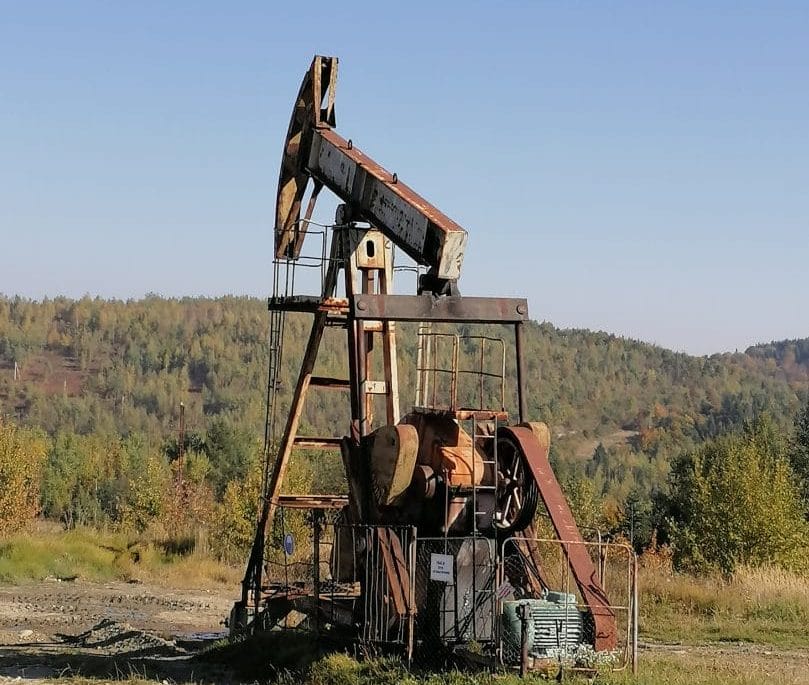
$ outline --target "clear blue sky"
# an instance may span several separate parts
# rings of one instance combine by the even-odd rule
[[[601,329],[696,353],[741,349],[757,341],[809,336],[809,3],[432,2],[330,2],[315,12],[316,2],[0,2],[0,292],[39,298],[60,294],[135,297],[151,291],[167,294],[269,293],[274,200],[281,146],[301,77],[315,52],[340,56],[337,129],[465,227],[471,235],[461,288],[465,294],[529,296],[532,317],[560,325]],[[325,203],[320,218],[329,221],[332,205]]]

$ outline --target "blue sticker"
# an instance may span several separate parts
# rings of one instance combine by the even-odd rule
[[[287,556],[291,556],[294,552],[294,539],[291,534],[287,534],[284,538],[283,543],[283,547],[284,551]]]

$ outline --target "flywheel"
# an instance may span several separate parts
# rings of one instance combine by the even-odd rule
[[[530,470],[527,465],[524,451],[518,440],[509,430],[499,430],[497,436],[497,485],[494,524],[500,536],[505,537],[521,532],[532,523],[538,504],[539,494],[537,485]]]

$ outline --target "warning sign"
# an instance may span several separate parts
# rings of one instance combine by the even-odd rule
[[[453,555],[431,553],[430,578],[431,580],[443,582],[451,584],[453,580]]]

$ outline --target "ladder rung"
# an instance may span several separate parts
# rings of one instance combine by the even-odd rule
[[[341,444],[342,438],[338,437],[328,437],[296,436],[293,442],[293,446],[297,448],[326,449],[339,449]]]
[[[310,379],[310,386],[312,386],[342,390],[343,389],[350,389],[350,384],[349,380],[330,377],[316,376],[312,376]]]

